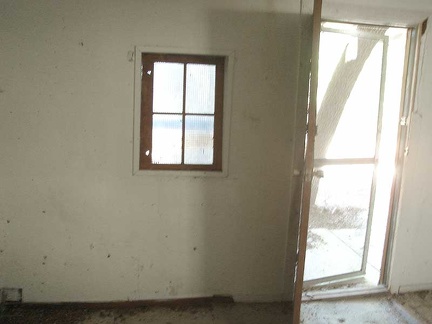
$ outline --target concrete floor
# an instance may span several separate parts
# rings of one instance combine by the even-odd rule
[[[403,294],[396,297],[397,301],[403,308],[405,310],[417,318],[422,323],[432,323],[432,291],[422,291],[424,292],[411,293]]]
[[[307,302],[302,305],[302,323],[315,323],[319,324],[330,323],[375,323],[380,324],[389,323],[407,323],[405,324],[423,323],[405,310],[395,299],[386,297],[375,298],[361,298],[341,300]]]
[[[132,324],[138,323],[167,324],[207,323],[218,324],[287,324],[291,323],[291,314],[289,304],[277,303],[224,303],[210,302],[204,305],[194,306],[145,306],[132,308],[92,309],[86,309],[74,307],[25,307],[7,308],[0,313],[0,323],[5,324],[37,323],[64,324],[115,324],[119,323]],[[420,323],[432,323],[432,292],[422,292],[395,296],[383,296],[307,302],[302,304],[302,323],[405,323],[409,324]]]
[[[236,323],[264,324],[291,323],[291,304],[285,303],[228,303],[210,302],[203,305],[193,306],[182,305],[178,306],[146,306],[130,308],[92,309],[82,309],[74,307],[50,308],[30,307],[7,309],[0,318],[0,324],[28,324],[32,323],[45,324],[115,324],[119,323],[132,324],[139,323],[162,324],[181,324],[198,323],[203,324],[210,323],[215,324]]]

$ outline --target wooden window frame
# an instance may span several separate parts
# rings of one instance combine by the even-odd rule
[[[141,53],[141,102],[140,133],[139,164],[139,170],[192,171],[222,171],[223,119],[224,88],[225,68],[225,56],[181,54],[151,53]],[[153,132],[152,128],[153,108],[153,77],[146,79],[146,71],[153,71],[154,63],[157,62],[184,63],[183,99],[182,120],[182,159],[180,164],[158,164],[152,163],[151,154],[146,155],[147,151],[152,151],[152,140]],[[216,66],[215,95],[215,110],[213,114],[185,113],[186,82],[186,67],[188,63],[203,64],[211,64]],[[213,163],[209,165],[199,164],[184,164],[185,132],[185,117],[189,115],[192,116],[214,116],[214,122]],[[171,113],[164,113],[168,115]]]

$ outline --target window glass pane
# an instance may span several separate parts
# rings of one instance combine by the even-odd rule
[[[182,148],[182,115],[166,115],[154,114],[153,117],[152,150],[152,163],[157,164],[181,164]]]
[[[153,93],[153,112],[176,113],[181,113],[183,109],[183,80],[184,64],[178,63],[154,62]],[[147,71],[143,71],[143,73],[147,73]]]
[[[186,71],[186,113],[194,113],[213,114],[215,106],[215,87],[216,67],[215,65],[201,64],[187,64]]]
[[[214,116],[186,116],[185,129],[185,152],[184,159],[185,164],[200,164],[209,165],[213,164],[213,152],[214,120]]]

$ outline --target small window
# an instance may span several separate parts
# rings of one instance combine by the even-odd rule
[[[187,55],[142,53],[142,62],[140,148],[139,161],[139,170],[186,170],[209,171],[222,171],[222,128],[224,67],[225,57],[219,56]]]

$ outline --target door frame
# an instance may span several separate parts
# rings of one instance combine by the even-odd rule
[[[321,27],[321,32],[327,32],[355,36],[373,40],[382,41],[382,55],[381,62],[380,85],[376,133],[375,149],[374,156],[369,158],[351,158],[329,159],[322,158],[320,159],[314,159],[314,169],[329,165],[359,165],[366,164],[375,166],[372,177],[368,212],[365,236],[363,247],[364,247],[361,266],[359,270],[335,275],[322,277],[304,281],[304,286],[308,288],[318,284],[327,283],[332,284],[335,282],[358,278],[363,276],[366,272],[367,262],[373,215],[377,180],[377,167],[379,160],[379,151],[381,142],[383,109],[387,71],[387,57],[389,42],[389,36],[383,35],[379,35],[366,31],[352,31],[327,27]],[[345,23],[359,26],[361,24],[343,22]],[[335,22],[333,21],[322,20],[322,22]],[[377,25],[367,25],[370,26],[379,26]]]
[[[298,112],[307,108],[307,114],[306,134],[301,129],[297,130],[301,135],[302,139],[296,139],[296,153],[301,151],[305,154],[294,160],[294,175],[300,175],[299,180],[295,181],[294,187],[298,189],[299,195],[294,195],[291,209],[296,217],[292,217],[296,223],[297,238],[296,249],[296,263],[294,271],[293,316],[293,324],[300,324],[301,307],[303,291],[303,280],[306,250],[309,213],[311,190],[311,183],[313,172],[313,160],[314,138],[316,131],[316,99],[318,63],[319,37],[321,26],[321,20],[322,0],[314,0],[312,43],[312,50],[306,51],[307,58],[302,62],[310,67],[309,86],[309,100],[307,104],[299,104]],[[407,37],[410,38],[410,50],[406,52],[405,77],[402,91],[404,91],[401,102],[403,106],[398,133],[398,146],[396,156],[396,169],[393,181],[390,202],[390,208],[382,262],[380,284],[388,285],[391,255],[394,238],[394,231],[402,182],[402,174],[409,141],[410,125],[409,121],[413,111],[415,102],[420,54],[422,31],[427,20],[416,26],[402,25],[394,27],[403,27],[408,29]],[[299,167],[298,161],[302,161],[303,168]],[[299,79],[303,78],[300,72]],[[306,59],[311,58],[309,63]],[[301,174],[300,169],[304,169]]]
[[[299,228],[297,246],[297,265],[295,270],[295,274],[293,306],[293,323],[296,324],[300,323],[300,316],[302,297],[307,238],[309,214],[314,158],[314,144],[316,132],[316,114],[317,96],[318,74],[318,67],[319,45],[321,26],[322,0],[314,0],[312,19],[311,42],[312,40],[310,55],[310,66],[308,94],[309,99],[307,105],[307,130],[304,153],[304,165],[302,175],[303,180],[302,183]]]
[[[393,246],[395,237],[396,222],[402,186],[402,178],[405,161],[409,148],[409,137],[411,129],[411,125],[410,121],[415,107],[415,101],[417,93],[418,74],[421,60],[420,57],[422,45],[422,37],[426,31],[427,19],[415,26],[406,26],[407,30],[407,35],[405,59],[404,76],[402,87],[402,91],[400,115],[398,133],[398,140],[395,157],[395,174],[392,185],[391,192],[388,219],[385,236],[384,249],[381,264],[381,271],[379,284],[388,286]]]

